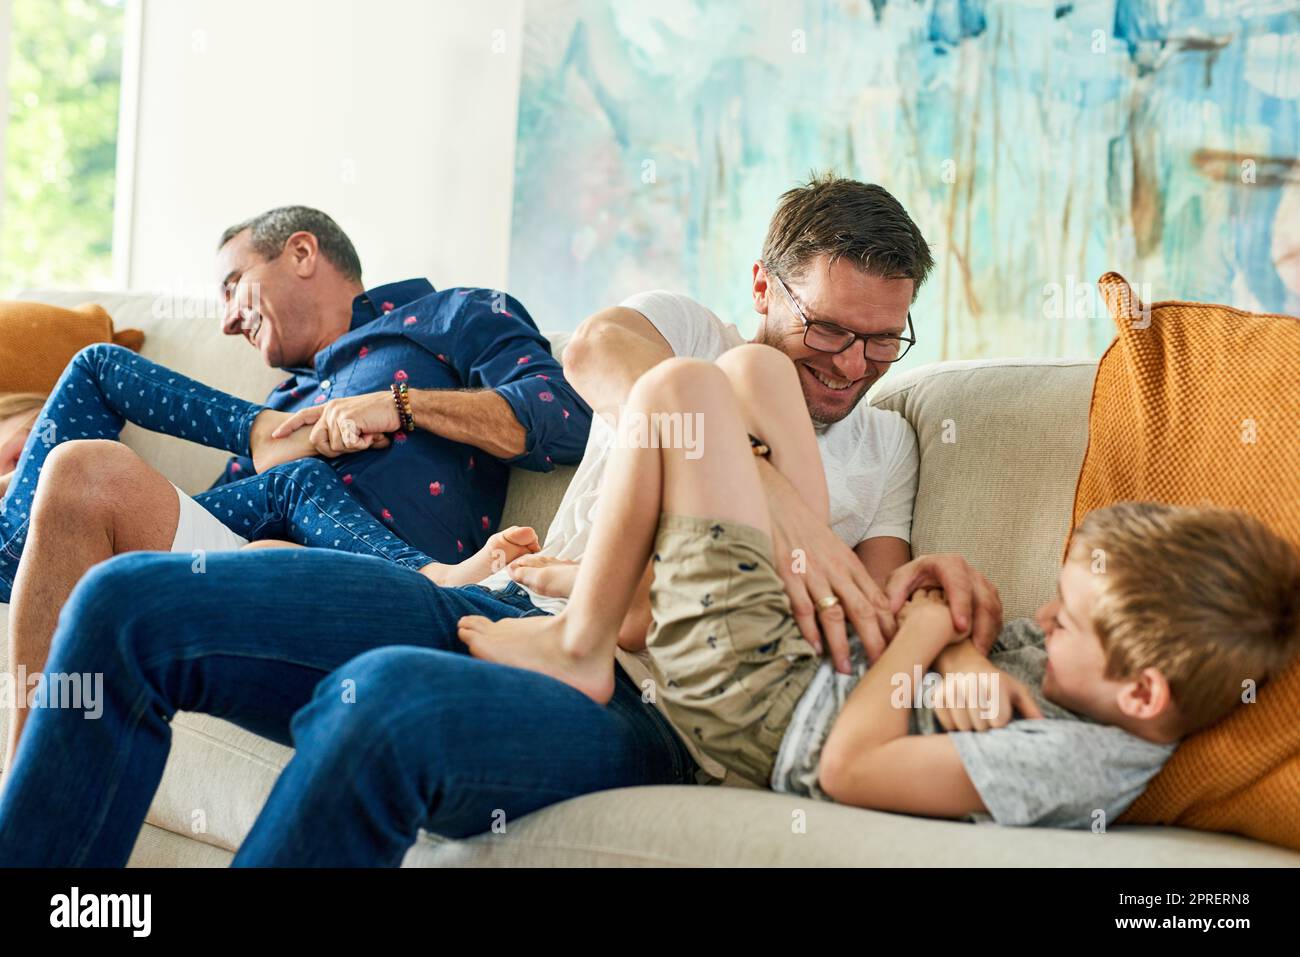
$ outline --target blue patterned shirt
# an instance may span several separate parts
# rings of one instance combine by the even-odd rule
[[[511,465],[541,472],[582,459],[592,412],[565,379],[548,343],[520,302],[504,293],[482,288],[453,288],[438,292],[426,279],[414,279],[373,288],[354,300],[350,330],[315,356],[313,367],[285,369],[291,375],[269,395],[267,407],[292,412],[336,398],[387,390],[392,382],[406,382],[411,389],[494,390],[507,401],[526,433],[526,451],[506,461],[424,430],[395,434],[390,449],[353,453],[329,460],[361,504],[408,542],[438,561],[456,563],[477,551],[500,522]],[[233,457],[216,486],[254,474],[249,458]]]

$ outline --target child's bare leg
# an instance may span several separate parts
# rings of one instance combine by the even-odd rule
[[[716,362],[730,381],[746,431],[764,441],[772,449],[768,462],[794,487],[799,489],[809,507],[829,525],[829,496],[815,435],[794,365],[784,354],[766,345],[746,344],[727,351]],[[620,629],[619,647],[632,652],[645,648],[650,619],[649,587],[651,575],[647,574]]]
[[[748,431],[771,448],[769,463],[799,491],[810,508],[829,523],[829,495],[816,436],[794,365],[787,356],[772,347],[760,344],[745,344],[728,351],[718,358],[717,364],[728,375]]]
[[[640,378],[629,397],[620,428],[624,440],[612,451],[601,488],[598,518],[578,573],[571,600],[563,613],[552,618],[507,619],[493,624],[480,617],[466,617],[460,621],[460,637],[476,656],[550,674],[604,703],[613,693],[613,658],[620,627],[649,560],[661,512],[742,523],[768,531],[767,505],[736,398],[726,374],[715,364],[679,357],[659,364]]]

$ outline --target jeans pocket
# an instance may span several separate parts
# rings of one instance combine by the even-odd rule
[[[531,597],[523,587],[516,582],[510,581],[494,592],[490,592],[497,600],[518,610],[526,617],[549,615],[550,613],[537,607],[532,601]]]

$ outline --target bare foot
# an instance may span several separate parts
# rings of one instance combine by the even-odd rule
[[[539,554],[523,555],[510,563],[510,577],[516,582],[539,594],[551,597],[570,597],[577,578],[579,562],[570,560],[565,560]]]
[[[492,535],[480,550],[465,560],[454,565],[432,563],[421,568],[420,572],[437,584],[450,587],[477,583],[503,568],[518,557],[537,552],[540,547],[535,530],[527,526],[511,526]]]
[[[557,679],[580,691],[600,704],[608,703],[614,692],[614,661],[612,652],[577,655],[568,650],[567,638],[573,638],[571,624],[562,613],[556,616],[504,619],[494,622],[480,616],[466,616],[458,621],[458,636],[475,657],[542,673]]]
[[[279,425],[291,417],[291,413],[267,409],[255,417],[250,433],[250,449],[256,471],[260,474],[278,465],[298,459],[317,455],[318,451],[311,441],[312,426],[303,426],[284,438],[272,438],[271,433]]]

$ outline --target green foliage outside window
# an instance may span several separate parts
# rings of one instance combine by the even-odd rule
[[[102,287],[111,283],[114,188],[125,0],[13,0],[8,76],[9,98],[3,175],[4,201],[0,213],[0,294],[11,294],[24,287]]]

